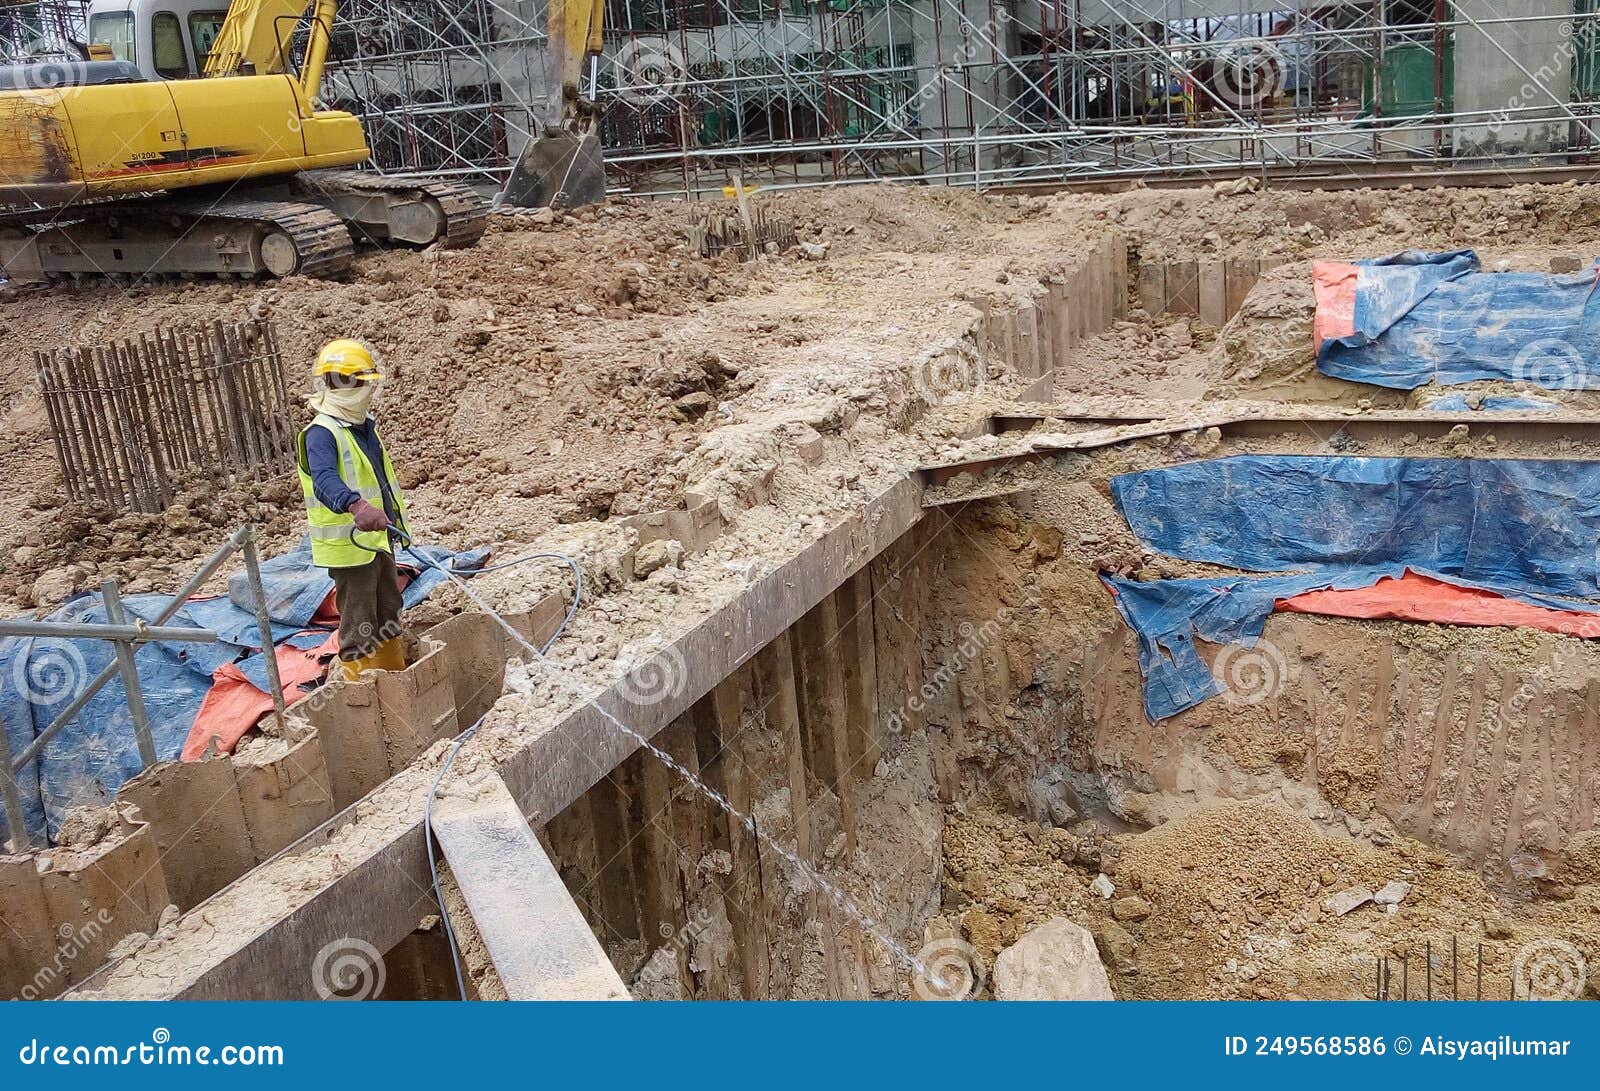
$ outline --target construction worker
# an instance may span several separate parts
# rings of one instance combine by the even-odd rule
[[[392,528],[404,529],[405,507],[393,466],[370,412],[382,377],[369,348],[357,340],[332,340],[320,350],[313,369],[314,392],[307,398],[316,416],[299,434],[297,460],[307,513],[312,559],[332,575],[339,618],[339,659],[343,677],[352,679],[369,669],[401,670],[405,665],[401,620],[402,601],[397,579]]]

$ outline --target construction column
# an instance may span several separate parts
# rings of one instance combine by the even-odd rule
[[[1456,155],[1491,160],[1505,156],[1565,152],[1573,122],[1569,110],[1574,49],[1572,0],[1454,0],[1457,21],[1467,24],[1456,28],[1454,47],[1454,107],[1457,114],[1475,114],[1456,127]]]

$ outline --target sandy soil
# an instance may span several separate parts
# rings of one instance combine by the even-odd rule
[[[645,655],[678,625],[728,597],[878,480],[950,453],[967,416],[927,410],[927,361],[992,306],[1022,297],[1111,227],[1125,230],[1131,257],[1283,255],[1227,327],[1137,313],[1083,347],[1057,392],[1196,400],[1243,396],[1399,405],[1406,401],[1310,375],[1308,260],[1474,244],[1511,269],[1600,251],[1600,194],[1590,188],[1220,196],[1210,190],[1001,200],[911,188],[855,188],[771,198],[828,257],[706,262],[686,251],[687,208],[671,203],[629,204],[544,226],[505,221],[471,252],[366,255],[348,284],[102,286],[0,302],[0,375],[7,477],[0,485],[0,605],[41,609],[109,574],[136,591],[169,587],[238,520],[253,519],[281,546],[300,532],[293,483],[194,492],[161,516],[117,518],[64,506],[31,373],[30,350],[239,313],[271,315],[295,378],[320,342],[341,335],[370,339],[390,372],[381,412],[422,540],[458,547],[569,544],[590,558],[593,601],[554,654],[568,670],[601,680],[618,654]],[[1120,996],[1357,996],[1377,958],[1457,935],[1488,945],[1486,981],[1505,981],[1511,952],[1528,940],[1561,936],[1600,957],[1593,840],[1564,842],[1541,874],[1508,886],[1479,877],[1482,858],[1436,843],[1416,806],[1433,752],[1458,756],[1431,734],[1407,742],[1407,764],[1385,789],[1386,750],[1315,742],[1340,713],[1300,705],[1227,715],[1209,704],[1163,732],[1118,714],[1137,687],[1129,649],[1096,571],[1152,578],[1194,571],[1141,549],[1108,502],[1104,482],[1112,472],[1234,450],[1359,450],[1374,454],[1507,450],[1478,435],[1454,443],[1398,438],[1364,446],[1302,432],[1222,449],[1202,433],[1059,462],[1060,479],[1025,500],[976,503],[959,516],[963,551],[944,557],[929,647],[937,662],[963,622],[1011,609],[1014,626],[964,681],[947,737],[966,789],[944,824],[945,916],[988,960],[1032,923],[1063,914],[1094,928]],[[617,566],[635,542],[614,518],[710,500],[738,524],[693,564],[630,583]],[[1475,638],[1405,626],[1395,644],[1433,683],[1447,653],[1534,673],[1557,642],[1504,633]],[[1296,619],[1286,647],[1350,644],[1349,652],[1306,654],[1324,691],[1374,667],[1357,625],[1315,639],[1315,621]],[[1342,918],[1321,907],[1339,889],[1410,882],[1395,914],[1366,906]],[[562,579],[526,571],[481,585],[501,605],[526,604]],[[569,698],[529,680],[520,698],[552,714]],[[1117,889],[1109,900],[1088,889],[1102,871]]]
[[[1600,248],[1600,204],[1592,187],[1568,185],[1497,190],[1218,194],[1208,189],[992,200],[957,191],[858,187],[769,198],[806,240],[827,245],[828,259],[702,260],[685,246],[692,210],[676,202],[633,202],[543,225],[507,217],[472,251],[365,254],[348,283],[89,285],[0,301],[0,453],[9,471],[0,487],[0,602],[17,609],[47,607],[111,574],[138,592],[172,585],[238,521],[255,520],[275,546],[297,533],[299,504],[292,480],[226,489],[200,482],[163,515],[114,517],[65,505],[33,376],[32,351],[49,345],[90,344],[168,324],[257,315],[273,319],[295,389],[316,346],[336,336],[360,336],[377,347],[390,373],[381,413],[423,537],[455,546],[526,541],[555,524],[672,507],[684,491],[683,463],[711,427],[780,405],[838,397],[870,402],[869,378],[886,368],[906,368],[978,304],[1027,295],[1052,264],[1111,226],[1128,232],[1131,257],[1277,255],[1297,260],[1256,293],[1238,329],[1217,332],[1194,320],[1129,323],[1088,347],[1061,381],[1061,392],[1234,396],[1266,386],[1279,398],[1306,394],[1283,379],[1307,371],[1309,312],[1304,260],[1385,253],[1403,247],[1477,246],[1506,267],[1535,267],[1550,254],[1588,256]],[[1311,377],[1311,397],[1347,398],[1348,386]]]
[[[1408,958],[1415,988],[1431,940],[1436,996],[1449,986],[1442,954],[1456,937],[1464,979],[1475,979],[1478,944],[1484,945],[1486,995],[1507,996],[1514,955],[1530,944],[1571,943],[1592,962],[1600,953],[1594,911],[1600,892],[1584,875],[1593,840],[1582,815],[1539,801],[1582,800],[1596,785],[1582,758],[1589,736],[1562,728],[1568,709],[1585,706],[1587,672],[1600,668],[1586,642],[1520,631],[1275,617],[1267,635],[1286,654],[1293,684],[1266,707],[1231,707],[1218,700],[1157,727],[1142,719],[1131,652],[1095,570],[1141,579],[1202,575],[1208,568],[1154,555],[1134,539],[1108,499],[1109,476],[1183,459],[1252,451],[1402,455],[1595,456],[1593,448],[1564,441],[1558,451],[1479,433],[1429,442],[1410,435],[1360,443],[1344,433],[1289,428],[1272,440],[1220,444],[1198,431],[1056,461],[1034,492],[961,508],[942,600],[950,615],[932,637],[937,660],[953,628],[1013,610],[1006,656],[981,656],[945,729],[958,739],[967,799],[988,801],[952,810],[946,830],[946,926],[973,943],[987,962],[1030,927],[1060,914],[1092,928],[1121,997],[1356,997],[1372,994],[1377,957]],[[1142,191],[1054,209],[1051,215],[1117,222],[1139,259],[1281,256],[1222,329],[1185,316],[1149,316],[1139,310],[1081,348],[1074,369],[1057,377],[1059,398],[1102,397],[1125,408],[1148,396],[1196,406],[1218,398],[1318,402],[1359,409],[1420,407],[1441,391],[1392,392],[1329,380],[1313,369],[1311,259],[1372,256],[1408,247],[1477,247],[1487,269],[1547,271],[1600,252],[1596,194],[1584,186],[1481,192],[1222,196],[1196,191],[1169,200]],[[1376,889],[1397,878],[1414,886],[1392,916],[1369,905],[1341,918],[1321,908],[1329,894],[1362,883]],[[1498,712],[1510,745],[1472,747],[1470,686],[1488,707],[1517,692]],[[1452,391],[1535,394],[1593,412],[1595,395],[1475,382]],[[1031,440],[989,438],[962,445],[961,457],[990,457]],[[1523,713],[1530,692],[1551,707],[1551,743]],[[1420,679],[1415,696],[1389,696],[1396,663]],[[1103,868],[1117,892],[1104,900],[1088,886]],[[1539,756],[1552,744],[1559,756],[1540,773]],[[1148,904],[1115,913],[1128,894]]]
[[[64,505],[31,355],[40,346],[91,343],[168,325],[264,314],[275,323],[293,389],[303,389],[314,350],[331,337],[358,336],[376,347],[389,374],[379,411],[422,539],[454,546],[524,542],[556,525],[677,505],[700,437],[718,426],[804,403],[817,422],[836,420],[844,405],[889,411],[875,385],[885,370],[908,375],[925,346],[941,344],[976,313],[959,299],[973,282],[995,298],[1030,292],[1037,281],[1005,269],[1042,269],[1081,249],[1082,226],[1043,224],[1043,202],[996,202],[957,192],[853,189],[777,199],[805,240],[827,246],[827,259],[809,262],[796,253],[743,265],[730,255],[703,261],[685,245],[691,210],[680,203],[641,202],[565,217],[552,225],[501,219],[478,247],[467,251],[367,253],[347,284],[292,279],[272,284],[181,283],[129,288],[106,284],[23,294],[0,304],[0,453],[9,471],[0,485],[0,604],[45,608],[111,574],[136,592],[171,586],[234,525],[247,518],[262,525],[270,545],[281,546],[299,532],[299,497],[292,480],[223,489],[201,482],[161,516],[116,516]]]
[[[1485,251],[1531,246],[1577,255],[1586,263],[1593,257],[1593,242],[1600,234],[1600,195],[1594,186],[1568,183],[1552,186],[1522,185],[1499,189],[1399,189],[1322,192],[1273,191],[1225,195],[1211,189],[1133,191],[1063,203],[1055,215],[1082,220],[1104,216],[1130,232],[1141,256],[1196,257],[1348,257],[1389,253],[1408,248],[1441,250],[1470,247]]]
[[[1457,940],[1457,986],[1468,1000],[1476,995],[1478,944],[1483,943],[1483,995],[1491,1000],[1509,998],[1515,953],[1534,941],[1558,938],[1591,951],[1600,943],[1600,888],[1584,885],[1568,898],[1508,906],[1453,857],[1402,837],[1381,844],[1329,834],[1284,807],[1258,802],[1220,803],[1144,832],[1107,836],[1091,823],[1068,832],[983,809],[952,816],[946,829],[946,904],[951,918],[988,964],[1023,933],[1053,916],[1064,916],[1092,930],[1121,999],[1372,999],[1379,959],[1389,957],[1396,997],[1407,960],[1413,998],[1427,994],[1425,966],[1431,958],[1434,998],[1451,996],[1450,938]],[[1332,896],[1357,886],[1375,893],[1393,881],[1410,885],[1393,912],[1370,901],[1341,916],[1327,904]],[[1100,873],[1111,881],[1109,898],[1090,887]]]

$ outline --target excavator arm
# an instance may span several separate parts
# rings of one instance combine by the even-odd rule
[[[522,207],[572,208],[605,202],[604,163],[597,129],[598,109],[592,98],[584,94],[585,69],[598,62],[603,46],[604,0],[550,0],[547,31],[547,70],[559,84],[547,89],[547,112],[540,129],[535,131],[519,156],[500,198],[502,203]]]
[[[593,102],[582,94],[582,82],[587,64],[597,60],[603,48],[604,0],[551,0],[549,5],[547,51],[549,66],[558,74],[560,95],[548,95],[547,127],[560,128],[594,108]]]
[[[309,0],[233,0],[205,63],[205,77],[222,77],[250,74],[266,75],[283,73],[288,69],[284,49],[293,26],[305,12]],[[314,100],[318,92],[337,11],[336,0],[314,0],[311,31],[299,80],[308,100]]]

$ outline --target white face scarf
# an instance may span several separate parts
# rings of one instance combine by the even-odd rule
[[[324,388],[308,396],[307,401],[315,412],[328,415],[351,424],[359,424],[365,421],[376,398],[378,383],[363,382],[349,388]]]

